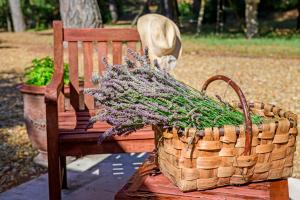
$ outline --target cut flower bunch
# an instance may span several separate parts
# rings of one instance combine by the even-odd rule
[[[107,137],[114,135],[126,135],[147,125],[158,125],[166,128],[176,127],[184,133],[186,129],[193,128],[197,130],[202,130],[207,127],[221,127],[225,125],[240,125],[244,123],[244,118],[243,113],[233,107],[229,104],[211,97],[177,80],[173,77],[165,70],[160,68],[157,62],[154,62],[154,67],[151,66],[147,49],[145,49],[145,55],[141,55],[129,49],[128,53],[134,58],[134,62],[126,58],[125,64],[119,65],[112,65],[108,64],[106,59],[102,60],[106,66],[106,70],[103,76],[93,76],[93,82],[99,86],[96,88],[89,88],[85,89],[85,93],[92,95],[98,104],[102,105],[102,110],[90,120],[90,126],[97,121],[106,121],[113,126],[100,136],[100,143]],[[263,119],[259,116],[252,114],[251,119],[254,124],[260,124]]]

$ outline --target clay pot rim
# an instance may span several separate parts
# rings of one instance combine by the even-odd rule
[[[25,93],[27,94],[44,95],[46,90],[46,84],[45,86],[41,86],[31,85],[25,83],[21,83],[19,84],[18,84],[16,88],[23,94]],[[65,94],[69,94],[70,90],[69,86],[64,86],[64,88]]]
[[[17,85],[17,89],[22,93],[37,94],[45,95],[43,94],[45,94],[46,86],[41,86],[31,85],[23,83]]]

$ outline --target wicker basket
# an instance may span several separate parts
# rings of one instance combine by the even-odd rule
[[[250,103],[249,108],[241,90],[233,81],[224,76],[219,75],[211,78],[204,84],[203,91],[205,91],[208,85],[215,80],[225,80],[237,93],[241,102],[236,105],[242,109],[244,113],[246,124],[239,126],[225,126],[221,128],[207,128],[202,131],[198,131],[191,129],[183,136],[179,135],[177,129],[169,130],[165,130],[159,127],[155,127],[158,156],[158,162],[161,172],[183,191],[202,190],[221,186],[241,184],[272,179],[279,179],[291,176],[293,164],[293,157],[295,149],[295,141],[297,133],[297,116],[290,112],[285,112],[273,105],[260,103]],[[252,125],[250,118],[249,109],[253,112],[270,118],[270,122],[259,125]]]

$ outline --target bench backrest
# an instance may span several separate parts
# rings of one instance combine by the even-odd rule
[[[92,97],[87,95],[82,95],[81,81],[79,81],[79,62],[81,53],[83,56],[83,82],[82,87],[87,88],[92,87],[91,77],[96,66],[98,72],[101,73],[105,70],[102,61],[103,57],[108,57],[109,53],[111,55],[113,64],[121,64],[124,56],[126,54],[123,47],[127,47],[142,52],[139,35],[136,29],[130,28],[63,28],[62,21],[53,21],[54,37],[54,59],[56,66],[62,64],[64,58],[64,54],[68,54],[66,61],[69,65],[70,92],[69,90],[71,108],[66,108],[69,106],[65,106],[65,99],[60,99],[60,105],[59,107],[60,111],[71,109],[71,110],[94,109],[95,107],[94,101]],[[97,59],[92,59],[96,53]],[[80,106],[82,101],[84,102],[84,106]]]

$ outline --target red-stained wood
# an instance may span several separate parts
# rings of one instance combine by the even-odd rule
[[[271,199],[274,200],[287,200],[289,199],[288,182],[287,180],[278,180],[280,181],[275,181],[271,182],[270,190],[271,195]]]
[[[128,48],[133,50],[136,51],[137,47],[137,43],[135,42],[127,42],[127,46]]]
[[[136,29],[128,28],[76,28],[66,28],[68,29],[64,29],[64,40],[67,41],[100,41],[98,42],[105,41],[103,42],[110,41],[126,42],[131,41],[139,41],[140,39],[139,35]]]
[[[251,200],[275,200],[280,199],[287,200],[288,196],[279,194],[282,193],[287,194],[288,188],[285,180],[274,181],[266,182],[252,183],[247,185],[235,186],[229,186],[212,189],[208,190],[200,191],[196,191],[183,193],[169,180],[165,176],[161,174],[156,176],[151,176],[147,175],[147,172],[151,171],[151,167],[149,165],[154,168],[153,162],[146,161],[139,169],[122,189],[116,194],[115,198],[116,200],[127,199],[131,200],[148,199],[152,200],[156,199],[165,200],[177,199],[184,200],[198,200],[202,199],[207,200],[222,200],[226,199],[231,200],[239,200],[244,199]],[[273,189],[277,188],[276,193]]]
[[[61,177],[62,189],[67,189],[67,175],[66,160],[66,156],[60,156],[60,165],[61,175],[62,173]]]
[[[84,42],[83,45],[84,63],[84,88],[89,88],[93,87],[93,85],[91,81],[93,69],[93,58],[92,60],[93,52],[93,46],[92,42]],[[88,109],[94,109],[94,100],[92,96],[85,94],[84,97],[85,107]]]
[[[108,141],[101,143],[103,144],[98,144],[97,141],[87,142],[88,141],[77,142],[79,143],[73,142],[68,142],[64,141],[60,151],[61,155],[68,155],[72,156],[81,155],[98,154],[109,153],[118,153],[145,152],[151,152],[153,151],[155,146],[154,144],[154,140],[152,139],[144,139],[140,140],[128,140],[112,141]]]
[[[63,63],[63,41],[62,22],[60,21],[54,21],[53,24],[54,34],[53,32],[54,38],[54,71],[51,82],[46,86],[45,93],[45,101],[52,101],[57,102],[58,98],[63,86],[63,76],[64,72]]]
[[[78,43],[76,42],[69,42],[68,45],[69,63],[69,67],[70,91],[69,90],[70,96],[70,103],[74,109],[74,110],[78,111],[79,109],[79,93],[78,66]]]
[[[59,149],[58,123],[58,95],[61,91],[60,84],[62,87],[63,75],[63,68],[62,64],[63,60],[63,41],[62,22],[55,21],[53,24],[54,33],[54,56],[55,70],[53,78],[51,82],[47,87],[45,96],[46,106],[46,119],[47,141],[47,146],[49,154],[48,155],[48,170],[49,176],[48,180],[49,186],[49,200],[61,200],[61,183],[60,179],[61,175],[61,169],[59,155],[60,154]]]
[[[58,97],[58,111],[60,112],[64,112],[65,110],[65,97],[63,92],[61,91]]]
[[[61,141],[72,142],[77,142],[86,141],[90,142],[97,141],[99,137],[103,132],[97,130],[96,132],[95,130],[93,131],[87,132],[83,130],[77,130],[79,131],[73,130],[75,131],[67,131],[63,133],[65,134],[60,134],[60,137]],[[154,135],[152,131],[148,128],[143,128],[145,129],[142,129],[137,132],[131,134],[127,136],[114,136],[111,138],[107,139],[107,141],[111,141],[111,140],[115,141],[132,140],[154,139]]]
[[[122,42],[114,42],[112,43],[113,53],[113,64],[121,64],[122,62]]]
[[[103,62],[103,58],[106,58],[108,53],[107,42],[98,42],[98,64],[99,74],[103,74],[104,70],[105,70],[105,66]]]
[[[85,107],[84,111],[80,110],[80,95],[84,88],[93,87],[91,80],[93,68],[93,43],[97,43],[96,47],[98,51],[98,67],[100,74],[105,70],[102,62],[102,58],[108,56],[108,44],[112,44],[113,64],[121,64],[122,60],[122,44],[126,42],[131,49],[137,49],[136,44],[141,41],[137,30],[128,28],[122,29],[63,29],[62,22],[56,20],[53,24],[54,32],[54,57],[55,69],[53,77],[50,84],[39,91],[42,95],[45,90],[47,130],[48,157],[49,195],[49,200],[60,200],[62,187],[66,188],[67,184],[65,156],[75,156],[102,153],[141,152],[151,152],[154,148],[154,134],[149,126],[132,134],[127,137],[120,136],[116,136],[106,140],[101,145],[97,144],[99,136],[111,126],[105,122],[97,122],[91,129],[85,130],[89,120],[96,112],[94,109],[94,99],[90,96],[84,96]],[[70,87],[63,88],[63,41],[67,41],[68,45],[70,81]],[[79,55],[78,48],[78,42],[83,42],[84,70],[84,83],[79,85],[78,64],[78,59]],[[28,92],[32,88],[27,88]],[[65,99],[67,104],[64,105]]]

